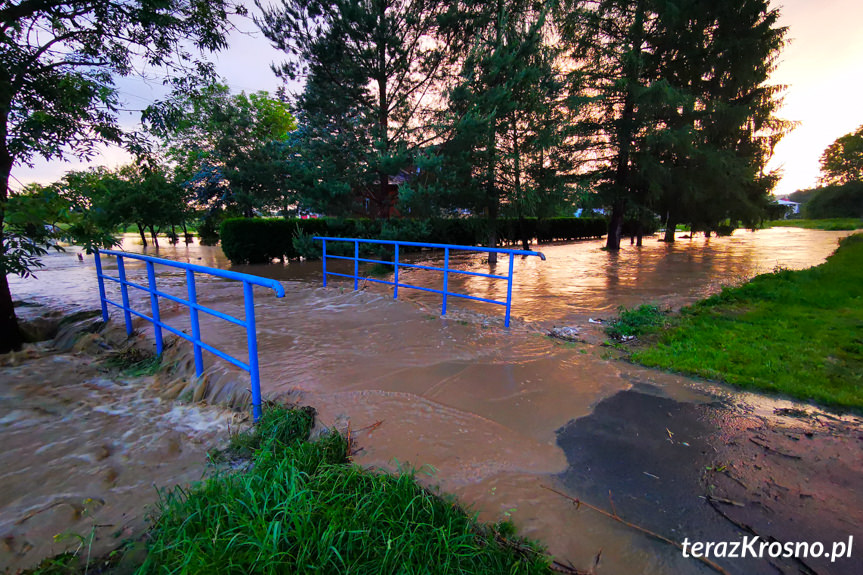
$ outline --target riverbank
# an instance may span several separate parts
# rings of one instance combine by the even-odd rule
[[[855,218],[834,218],[830,219],[793,219],[769,221],[764,224],[764,228],[775,227],[791,227],[832,231],[850,231],[863,229],[863,219]]]
[[[129,346],[121,329],[106,329],[97,316],[75,326],[76,332],[62,331],[54,341],[27,345],[24,351],[0,356],[0,422],[5,443],[0,462],[4,487],[0,496],[0,571],[39,574],[162,572],[166,568],[204,574],[232,570],[263,573],[297,572],[314,565],[328,572],[421,570],[436,564],[441,572],[499,573],[549,573],[552,560],[537,544],[515,537],[511,523],[480,524],[451,497],[439,495],[417,483],[411,471],[392,473],[364,469],[350,462],[353,448],[350,429],[346,436],[316,424],[314,409],[269,405],[260,424],[250,428],[243,413],[177,399],[183,352],[171,345],[160,363],[148,352],[149,342],[137,336]],[[33,317],[59,319],[58,313],[31,307]]]
[[[723,289],[721,293],[681,310],[680,315],[667,317],[667,326],[645,338],[631,351],[630,358],[640,364],[728,383],[745,389],[781,393],[791,397],[832,407],[863,411],[863,251],[863,233],[842,240],[836,252],[822,265],[799,271],[777,269],[773,273],[760,275],[742,286]]]
[[[207,449],[225,443],[229,429],[240,424],[245,415],[218,406],[177,402],[163,396],[171,381],[183,375],[164,371],[156,375],[145,351],[130,353],[123,329],[105,328],[98,315],[63,327],[55,340],[25,345],[24,350],[0,356],[0,431],[4,447],[0,452],[0,572],[32,568],[44,558],[70,551],[80,557],[106,555],[125,541],[139,538],[148,529],[148,514],[158,500],[157,486],[184,484],[200,479],[205,471]],[[18,314],[44,326],[64,316],[42,306],[30,306]],[[141,339],[142,351],[149,345]]]

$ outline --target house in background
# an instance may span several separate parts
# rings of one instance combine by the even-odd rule
[[[800,203],[796,202],[784,198],[780,198],[776,201],[778,205],[786,207],[786,218],[790,215],[795,215],[800,213]]]

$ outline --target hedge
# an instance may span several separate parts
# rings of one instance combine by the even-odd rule
[[[313,249],[310,239],[314,236],[349,237],[463,245],[483,245],[488,239],[488,221],[482,218],[436,219],[396,219],[386,220],[322,218],[318,219],[252,219],[236,218],[223,221],[220,230],[223,251],[232,263],[267,263],[275,259],[294,259],[301,256],[311,257],[315,248],[320,253],[320,242]],[[570,218],[525,219],[501,218],[496,221],[499,241],[503,244],[519,244],[523,238],[540,242],[581,240],[600,237],[606,233],[607,223],[603,218]]]

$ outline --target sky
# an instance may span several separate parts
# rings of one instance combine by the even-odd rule
[[[774,191],[777,196],[818,185],[819,159],[824,149],[837,138],[853,131],[863,123],[863,0],[778,0],[771,5],[780,9],[780,25],[787,27],[788,44],[781,55],[770,83],[785,85],[784,104],[779,113],[782,118],[797,122],[796,128],[779,143],[768,168],[781,170],[782,178]],[[284,54],[273,49],[250,20],[236,21],[239,30],[231,35],[229,49],[213,56],[217,70],[234,92],[264,90],[272,92],[281,84],[270,69],[270,63],[284,60]],[[67,170],[82,169],[89,164],[74,161],[36,162],[35,167],[17,166],[13,171],[13,188],[31,182],[48,183],[58,180]],[[165,93],[160,83],[129,78],[118,81],[118,88],[127,108],[137,111]],[[129,162],[129,157],[119,148],[103,148],[102,154],[92,160],[92,164],[114,167]],[[123,115],[122,124],[132,127],[139,119],[139,111]]]

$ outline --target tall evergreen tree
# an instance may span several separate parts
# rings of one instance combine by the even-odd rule
[[[257,23],[273,44],[291,57],[286,63],[273,67],[277,74],[289,79],[306,78],[305,90],[296,102],[301,126],[291,166],[302,173],[297,179],[312,204],[326,212],[339,207],[347,210],[354,194],[361,194],[374,207],[374,215],[388,217],[392,207],[390,178],[409,166],[414,151],[426,138],[422,116],[437,90],[437,83],[445,66],[448,44],[447,3],[437,0],[282,0],[279,6],[264,6],[256,0],[263,14]]]
[[[484,213],[488,217],[489,247],[497,245],[496,221],[502,210],[520,219],[528,216],[549,215],[568,193],[566,178],[572,171],[567,150],[573,107],[571,79],[559,67],[560,52],[546,41],[552,31],[549,22],[551,2],[506,2],[498,0],[494,3],[464,2],[458,5],[459,19],[471,40],[454,84],[446,93],[446,106],[438,120],[443,133],[442,140],[420,165],[426,170],[417,189],[404,194],[409,203],[462,208]],[[495,254],[490,252],[488,261],[495,262]]]
[[[563,16],[564,35],[598,99],[586,121],[593,131],[595,165],[591,175],[612,209],[607,245],[610,250],[619,249],[622,223],[627,210],[655,209],[668,220],[666,238],[672,242],[675,223],[691,223],[710,229],[726,218],[756,220],[777,177],[764,171],[773,147],[789,126],[775,118],[779,88],[764,85],[784,40],[785,30],[776,26],[778,11],[769,9],[767,0],[740,0],[718,3],[705,0],[578,0],[569,4],[570,11]]]

